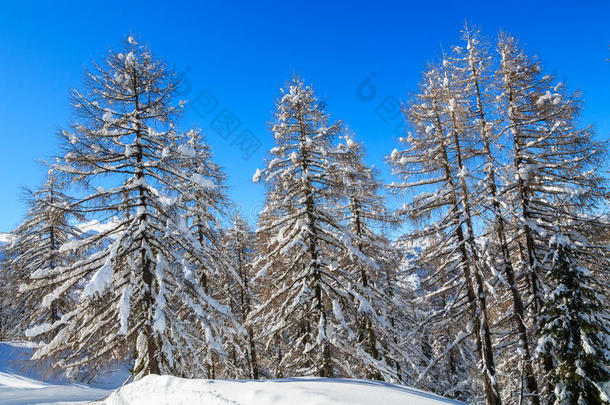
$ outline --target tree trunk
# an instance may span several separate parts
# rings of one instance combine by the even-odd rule
[[[525,388],[529,395],[531,405],[539,405],[538,387],[532,364],[531,350],[529,344],[525,322],[525,316],[523,303],[520,292],[516,283],[515,274],[511,259],[505,231],[504,220],[499,202],[497,198],[497,190],[495,176],[493,167],[494,167],[489,137],[487,134],[487,123],[483,107],[477,71],[476,67],[471,61],[470,66],[475,88],[478,109],[480,122],[480,130],[481,136],[484,141],[484,152],[486,156],[487,164],[487,177],[488,189],[492,202],[492,206],[498,239],[502,257],[503,272],[511,293],[513,312],[513,319],[516,325],[521,347],[523,350],[523,372],[525,375]]]
[[[464,213],[467,214],[467,225],[469,229],[469,241],[465,238],[460,220],[456,215],[460,212],[459,203],[446,149],[443,146],[442,151],[445,164],[444,169],[447,181],[451,189],[451,205],[455,220],[456,231],[466,286],[472,321],[475,326],[476,347],[483,366],[483,378],[487,405],[500,405],[501,401],[498,389],[490,335],[487,317],[485,294],[481,277],[476,261],[476,247],[472,245],[473,235],[465,181],[462,176],[463,197],[462,201]],[[454,140],[458,156],[458,168],[463,169],[457,136],[454,130]],[[437,125],[440,131],[443,127],[439,114],[438,106],[435,105]],[[468,241],[473,254],[472,269],[471,273],[471,263],[465,246]]]

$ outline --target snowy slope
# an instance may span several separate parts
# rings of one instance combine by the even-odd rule
[[[124,369],[113,370],[112,374],[103,376],[96,382],[95,386],[79,385],[71,384],[63,377],[44,378],[44,371],[32,367],[27,363],[35,345],[31,343],[17,342],[0,342],[0,405],[52,404],[70,402],[103,400],[129,375]]]
[[[387,383],[364,380],[309,378],[296,378],[262,381],[239,380],[235,381],[209,380],[191,380],[168,376],[150,375],[137,382],[127,385],[111,395],[104,401],[102,405],[163,405],[167,404],[178,405],[203,404],[210,405],[387,405],[397,404],[420,405],[462,404],[459,402],[451,401],[426,392]]]
[[[389,405],[397,404],[424,405],[460,404],[460,402],[444,399],[433,394],[402,386],[375,381],[343,379],[295,378],[261,381],[236,380],[232,381],[214,380],[191,380],[168,376],[150,375],[137,382],[129,384],[113,392],[128,376],[125,369],[114,370],[110,375],[98,379],[93,386],[69,384],[65,379],[59,378],[41,381],[41,375],[34,369],[24,368],[34,345],[30,343],[0,342],[0,405],[52,404],[59,405],[91,403],[98,405],[184,405],[196,404],[215,405]]]

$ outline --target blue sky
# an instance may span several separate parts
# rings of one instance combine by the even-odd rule
[[[415,89],[426,62],[436,59],[442,50],[456,43],[465,20],[478,26],[493,39],[500,29],[518,36],[528,52],[538,55],[549,71],[554,72],[572,88],[582,90],[586,103],[582,122],[595,125],[599,139],[610,139],[610,15],[610,2],[550,2],[488,1],[348,2],[314,1],[240,2],[212,1],[200,2],[114,1],[94,2],[2,2],[0,8],[0,232],[12,230],[26,213],[21,197],[22,186],[37,187],[45,171],[37,161],[58,154],[57,129],[70,123],[69,89],[82,87],[84,67],[93,59],[101,60],[109,49],[118,47],[127,35],[133,34],[150,46],[155,55],[165,60],[185,77],[184,99],[210,94],[219,102],[208,117],[189,110],[180,122],[180,128],[201,127],[214,151],[216,161],[226,169],[231,196],[251,219],[260,206],[264,191],[262,186],[250,184],[253,172],[261,166],[272,141],[268,126],[281,85],[296,72],[312,83],[334,119],[342,119],[367,146],[368,162],[380,168],[386,182],[392,179],[382,160],[396,146],[395,119],[378,115],[377,106],[388,97],[402,100]],[[212,119],[226,108],[241,122],[235,133],[226,140],[213,130]],[[246,160],[234,142],[237,133],[247,128],[263,145]],[[374,99],[365,102],[356,95],[358,86],[369,77],[377,90]]]

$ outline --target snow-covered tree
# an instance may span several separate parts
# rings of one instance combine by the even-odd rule
[[[400,272],[406,275],[404,282],[412,291],[410,299],[405,301],[413,307],[413,327],[406,331],[403,339],[412,343],[420,349],[415,351],[414,381],[408,384],[448,397],[468,402],[476,400],[471,369],[478,359],[471,343],[463,332],[466,328],[463,317],[452,318],[453,301],[456,297],[455,291],[448,289],[447,291],[437,290],[437,284],[430,279],[439,262],[421,262],[420,255],[427,254],[428,249],[433,249],[434,240],[424,241],[419,240],[414,243],[409,237],[399,239],[395,244],[403,253]],[[451,317],[451,321],[446,321],[445,317]]]
[[[367,378],[394,380],[406,378],[406,369],[403,377],[400,372],[409,357],[405,345],[399,344],[399,331],[408,329],[410,325],[406,309],[406,295],[397,275],[399,261],[391,243],[383,234],[394,220],[386,205],[385,198],[381,195],[382,187],[377,170],[366,165],[364,161],[364,149],[361,143],[355,141],[353,135],[348,133],[337,147],[337,158],[330,174],[337,179],[336,205],[343,211],[344,221],[351,234],[352,242],[367,260],[363,260],[346,251],[347,255],[340,258],[339,265],[349,270],[357,281],[356,288],[361,287],[358,293],[368,301],[379,316],[372,317],[368,312],[345,314],[357,336],[358,348],[362,351],[367,369]],[[383,367],[378,367],[382,360],[388,364]]]
[[[42,299],[51,306],[64,290],[83,284],[75,309],[62,315],[57,322],[40,325],[29,330],[30,337],[63,325],[53,340],[35,352],[34,358],[61,357],[56,366],[74,371],[83,366],[96,368],[111,360],[133,360],[133,374],[136,379],[151,373],[166,373],[185,376],[196,376],[205,374],[206,364],[199,354],[202,348],[224,355],[223,344],[219,337],[241,329],[228,308],[218,303],[201,285],[203,275],[210,278],[219,271],[210,259],[209,244],[203,243],[191,232],[187,218],[186,193],[198,191],[213,201],[217,176],[213,173],[194,173],[190,168],[202,164],[192,149],[193,131],[185,133],[177,130],[175,123],[184,103],[175,101],[178,81],[164,63],[153,58],[150,51],[130,36],[121,51],[109,53],[104,63],[94,65],[93,71],[88,72],[84,92],[74,90],[73,104],[77,117],[71,128],[61,132],[66,153],[62,160],[53,167],[75,186],[82,186],[82,198],[73,205],[73,210],[105,224],[103,230],[82,240],[62,245],[59,251],[68,254],[81,253],[84,257],[69,264],[36,271],[31,277],[41,286],[59,286]]]
[[[229,305],[233,313],[238,317],[244,326],[248,316],[254,306],[257,302],[252,284],[254,270],[253,265],[256,243],[255,235],[246,222],[241,216],[236,215],[233,220],[233,226],[225,231],[222,240],[223,247],[238,277],[230,281],[229,286],[231,294],[229,298]],[[247,335],[240,346],[240,353],[233,347],[230,360],[234,363],[234,367],[239,370],[245,371],[242,376],[254,379],[259,379],[259,370],[257,358],[257,347],[254,337],[254,329],[251,325],[247,325]]]
[[[608,287],[607,282],[595,280],[589,268],[589,259],[585,253],[588,247],[573,241],[566,235],[558,233],[551,238],[550,264],[546,282],[552,285],[545,294],[540,317],[538,351],[550,356],[554,360],[553,368],[548,377],[553,389],[549,403],[558,404],[610,404],[610,394],[605,386],[610,380],[610,311],[603,298],[603,289]]]
[[[504,185],[501,181],[501,171],[506,163],[506,154],[500,152],[501,146],[500,120],[495,109],[495,98],[500,87],[496,81],[494,60],[488,46],[478,30],[470,28],[466,25],[462,33],[463,46],[455,46],[446,68],[451,70],[450,79],[453,86],[459,88],[463,100],[466,115],[462,130],[467,133],[477,147],[478,162],[472,174],[476,180],[472,182],[475,192],[479,197],[476,201],[477,220],[487,232],[480,232],[479,238],[483,240],[482,258],[490,270],[487,276],[498,296],[498,323],[506,333],[497,333],[497,346],[503,348],[495,355],[502,358],[499,366],[502,371],[503,392],[506,400],[514,401],[513,395],[520,395],[533,405],[539,405],[538,385],[534,370],[533,358],[525,308],[528,296],[522,278],[513,265],[514,252],[518,249],[507,231],[506,211],[503,207],[503,197]],[[507,307],[511,309],[508,316],[502,315]]]
[[[198,268],[197,276],[203,291],[216,301],[228,307],[239,318],[240,314],[233,311],[232,301],[233,285],[242,285],[241,277],[234,269],[234,265],[224,243],[221,219],[225,217],[231,207],[226,196],[225,176],[220,167],[213,162],[211,150],[200,133],[196,131],[190,131],[186,144],[180,147],[181,151],[191,157],[184,162],[183,171],[188,174],[187,179],[179,188],[183,190],[180,203],[185,206],[185,214],[190,231],[204,248],[202,257],[193,258]],[[205,359],[207,378],[235,378],[249,375],[249,367],[241,363],[228,361],[225,354],[233,358],[246,356],[244,340],[246,335],[236,332],[231,326],[216,329],[217,339],[222,342],[224,354],[213,346],[205,346],[200,349],[200,356]],[[193,181],[198,187],[190,187]],[[188,251],[186,257],[191,257]]]
[[[271,150],[272,157],[263,171],[256,171],[255,180],[263,178],[268,188],[266,206],[261,215],[258,233],[260,240],[258,262],[261,283],[264,291],[261,305],[250,314],[250,322],[262,325],[259,335],[267,346],[280,345],[279,367],[288,375],[359,376],[367,372],[363,364],[373,364],[372,358],[358,346],[354,351],[358,332],[352,329],[347,316],[358,312],[374,318],[379,318],[371,303],[360,293],[362,286],[349,270],[338,263],[338,258],[349,256],[367,263],[372,261],[354,246],[355,240],[341,222],[341,218],[334,205],[328,203],[338,189],[335,178],[329,175],[334,162],[333,142],[340,129],[340,123],[330,124],[323,104],[317,98],[311,88],[295,77],[278,101],[273,130],[277,146]],[[383,358],[376,366],[378,370],[389,370]]]
[[[460,319],[469,327],[456,337],[455,344],[464,339],[466,335],[473,334],[479,360],[478,367],[482,376],[487,405],[501,403],[491,338],[487,295],[483,265],[475,235],[476,196],[472,192],[471,170],[478,155],[476,144],[468,132],[464,130],[467,116],[463,90],[455,85],[446,58],[441,66],[433,66],[426,72],[418,94],[413,97],[405,111],[414,132],[400,140],[406,146],[401,150],[395,149],[389,158],[394,172],[402,178],[402,183],[394,184],[395,188],[404,192],[420,190],[411,203],[398,210],[405,216],[418,221],[428,220],[428,224],[410,235],[412,239],[434,241],[419,257],[420,267],[436,269],[425,280],[426,290],[432,291],[428,299],[433,299],[436,294],[442,293],[445,307],[431,314],[431,318],[441,323]]]
[[[31,280],[30,276],[40,271],[47,271],[56,267],[67,265],[77,257],[59,250],[61,246],[71,240],[79,237],[80,233],[70,222],[75,219],[70,210],[71,198],[64,193],[55,174],[51,168],[44,184],[37,190],[27,192],[27,203],[29,207],[25,219],[11,234],[11,241],[4,248],[5,257],[2,266],[3,279],[7,293],[6,297],[11,297],[8,307],[8,313],[4,315],[7,325],[4,325],[15,335],[23,336],[23,332],[31,325],[48,322],[54,323],[60,320],[61,316],[71,310],[73,298],[71,289],[58,290],[52,299],[42,299],[60,285],[43,283]],[[44,334],[43,338],[48,341],[52,334]],[[12,292],[8,293],[9,287]]]
[[[544,74],[540,63],[526,54],[519,46],[517,40],[511,36],[501,35],[498,45],[500,60],[498,74],[503,89],[497,97],[497,115],[503,118],[502,132],[509,135],[510,152],[504,175],[507,183],[503,191],[505,203],[511,214],[510,231],[513,239],[518,246],[514,256],[519,269],[528,279],[528,292],[533,303],[529,314],[535,327],[544,301],[543,287],[546,270],[542,262],[549,252],[549,239],[555,233],[555,223],[561,223],[573,230],[592,220],[590,214],[597,209],[606,192],[603,179],[598,172],[604,160],[605,145],[593,141],[591,127],[578,128],[578,119],[583,106],[579,93],[569,93],[564,84],[557,82],[553,75]],[[554,370],[551,356],[543,355],[545,374]]]

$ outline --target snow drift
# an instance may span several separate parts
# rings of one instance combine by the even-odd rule
[[[419,390],[383,382],[364,380],[313,378],[292,378],[261,381],[243,380],[226,381],[222,380],[191,380],[168,376],[149,375],[137,382],[127,385],[111,394],[102,404],[107,405],[188,405],[195,404],[218,405],[356,405],[387,405],[394,404],[417,405],[458,404],[463,403],[450,400]]]

